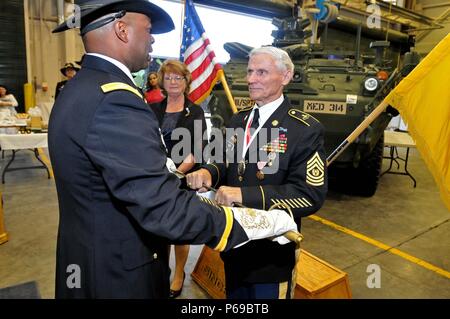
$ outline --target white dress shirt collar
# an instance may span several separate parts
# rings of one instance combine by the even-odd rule
[[[259,118],[259,122],[258,127],[255,132],[251,137],[249,144],[248,145],[244,139],[243,148],[243,157],[244,157],[250,145],[253,141],[257,135],[259,131],[265,123],[284,101],[284,96],[282,95],[277,99],[260,107],[256,103],[246,122],[245,131],[245,135],[246,137],[249,124],[253,119],[255,109],[258,108],[260,117]]]
[[[136,84],[130,71],[124,64],[119,61],[115,59],[102,54],[96,53],[87,53],[87,55],[89,55],[104,59],[118,67],[121,70],[130,78],[132,82],[136,85]]]
[[[255,105],[255,109],[257,107],[259,110],[260,119],[259,120],[259,127],[262,127],[265,123],[275,111],[283,102],[284,101],[284,97],[282,94],[279,98],[273,101],[262,106]],[[253,118],[253,114],[254,112],[252,110],[251,118]]]

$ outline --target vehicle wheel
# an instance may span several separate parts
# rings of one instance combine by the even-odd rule
[[[345,168],[347,169],[339,168],[334,170],[330,167],[333,171],[330,177],[330,189],[350,195],[357,196],[370,197],[374,195],[377,189],[382,166],[384,142],[384,135],[378,141],[371,153],[363,159],[362,159],[358,168]]]
[[[377,189],[381,172],[383,156],[384,141],[384,137],[383,135],[378,141],[371,153],[365,158],[361,161],[359,167],[353,170],[353,181],[354,187],[350,189],[353,194],[359,196],[370,197],[374,195]]]

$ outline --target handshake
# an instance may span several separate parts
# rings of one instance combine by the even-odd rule
[[[231,207],[221,206],[226,210],[231,209],[234,219],[244,230],[249,240],[234,247],[235,248],[239,247],[253,240],[268,238],[283,245],[293,241],[299,244],[303,237],[297,230],[297,225],[291,216],[283,210],[275,209],[268,211],[244,207]],[[201,186],[207,184],[204,181],[205,177],[210,182],[211,175],[206,171],[201,169],[193,174],[188,175],[187,179],[187,183],[191,188],[198,189],[205,191],[208,187]],[[182,172],[178,171],[173,161],[167,157],[166,166],[168,171],[174,174],[180,179],[186,177]],[[198,193],[199,196],[203,197],[203,195]],[[204,171],[203,176],[200,171]],[[194,185],[190,181],[194,181]]]
[[[235,248],[239,247],[251,240],[255,240],[267,238],[277,242],[282,245],[286,244],[293,240],[298,243],[300,242],[302,238],[301,234],[297,232],[297,225],[291,216],[288,215],[285,211],[276,209],[268,211],[249,208],[231,207],[234,216],[234,220],[239,223],[244,230],[249,240],[234,247]],[[290,239],[286,238],[287,235]]]

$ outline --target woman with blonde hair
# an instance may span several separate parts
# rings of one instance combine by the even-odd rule
[[[203,110],[200,106],[193,103],[188,98],[192,77],[186,65],[178,60],[166,60],[161,66],[158,72],[158,77],[159,85],[166,97],[160,103],[149,104],[157,115],[168,154],[172,159],[177,167],[177,170],[185,174],[189,173],[199,168],[202,163],[196,163],[194,159],[194,150],[196,149],[195,153],[202,154],[205,144],[202,138],[194,139],[194,127],[201,125],[202,136],[206,130],[206,123]],[[170,298],[176,298],[181,294],[185,277],[184,268],[187,261],[189,250],[189,245],[175,245],[175,270],[172,282],[170,288]],[[177,158],[176,154],[171,156],[173,147],[179,141],[172,139],[172,132],[178,128],[186,128],[190,133],[190,142],[182,141],[186,145],[190,145],[190,151],[188,155],[183,158]],[[185,184],[185,180],[183,180],[182,187],[189,190]]]

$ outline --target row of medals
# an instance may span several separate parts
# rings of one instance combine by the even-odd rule
[[[266,166],[271,167],[276,157],[276,153],[272,151],[273,152],[268,153],[268,161],[264,166],[259,169],[259,166],[256,174],[256,178],[259,180],[263,180],[265,177],[265,173],[261,170]],[[240,181],[241,183],[243,181],[243,177],[245,173],[246,167],[246,163],[247,163],[243,158],[238,164],[238,170],[237,168],[239,182]]]

